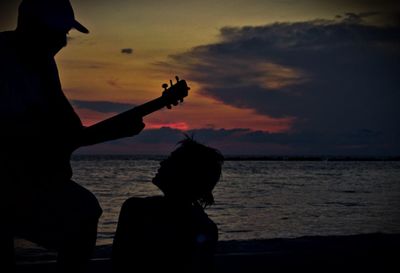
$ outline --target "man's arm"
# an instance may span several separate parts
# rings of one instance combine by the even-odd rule
[[[96,144],[108,141],[126,137],[130,137],[138,134],[142,131],[145,126],[141,117],[134,118],[130,117],[129,120],[125,117],[116,116],[100,122],[88,127],[84,127],[80,134],[78,138],[77,144],[78,148],[82,146],[87,146]]]
[[[143,117],[151,113],[166,107],[170,109],[172,105],[177,106],[188,94],[189,88],[185,80],[180,80],[176,76],[177,84],[171,84],[169,89],[167,84],[162,85],[165,89],[160,97],[147,102],[115,116],[83,129],[82,133],[77,142],[77,147],[91,145],[120,138],[136,135],[142,131],[145,126],[142,120]]]

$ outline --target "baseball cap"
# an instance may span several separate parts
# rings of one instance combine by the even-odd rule
[[[60,30],[64,30],[67,28],[73,28],[83,33],[89,33],[89,30],[77,21],[75,18],[72,6],[69,0],[22,0],[22,1],[19,7],[19,23],[23,22],[28,23],[33,21],[35,22],[39,22],[52,29]]]

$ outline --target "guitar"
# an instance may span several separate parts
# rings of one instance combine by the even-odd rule
[[[170,79],[170,87],[165,82],[162,86],[164,89],[161,96],[155,99],[114,116],[86,128],[77,146],[85,146],[119,138],[129,136],[131,135],[124,135],[124,131],[126,131],[126,126],[131,125],[134,121],[152,113],[165,107],[169,109],[179,104],[179,102],[183,102],[184,98],[188,95],[189,88],[185,80],[180,80],[176,75],[176,81],[175,85]]]

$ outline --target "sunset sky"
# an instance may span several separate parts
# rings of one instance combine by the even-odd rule
[[[172,150],[184,131],[194,134],[199,141],[213,146],[228,154],[293,155],[400,155],[400,46],[400,1],[347,0],[184,0],[139,0],[135,1],[125,0],[72,0],[76,18],[91,31],[87,36],[72,29],[69,35],[69,44],[56,57],[64,91],[86,126],[160,96],[162,91],[161,85],[177,75],[186,80],[191,88],[190,93],[184,103],[170,110],[162,110],[145,117],[146,130],[138,136],[81,149],[80,153],[164,154]],[[0,31],[15,29],[19,0],[1,2]]]

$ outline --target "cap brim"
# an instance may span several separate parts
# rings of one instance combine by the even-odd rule
[[[79,31],[80,32],[87,34],[89,33],[89,30],[77,21],[75,20],[74,19],[72,27]]]

